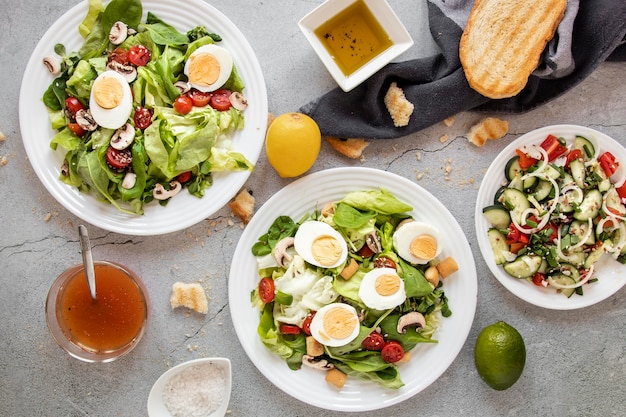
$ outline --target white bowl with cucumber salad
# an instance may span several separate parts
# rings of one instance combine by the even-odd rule
[[[577,125],[556,125],[541,128],[525,134],[507,146],[493,162],[486,173],[479,190],[475,210],[475,224],[478,242],[483,258],[497,280],[516,296],[536,306],[558,310],[578,309],[595,304],[613,295],[626,284],[626,265],[620,262],[626,252],[626,208],[621,201],[625,188],[617,192],[626,177],[626,149],[614,139],[596,130]],[[540,161],[551,155],[538,149],[550,134],[562,140],[568,149],[559,157],[547,164]],[[526,155],[535,156],[538,161],[535,167],[520,170],[520,160],[515,158],[519,149]],[[582,152],[573,155],[565,170],[567,155],[577,148]],[[523,231],[517,236],[507,231],[511,228]],[[616,171],[609,177],[605,176],[607,171]],[[557,190],[561,198],[552,197]],[[522,161],[522,167],[533,162]],[[539,253],[542,246],[546,253]]]

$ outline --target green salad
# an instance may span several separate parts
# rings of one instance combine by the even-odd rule
[[[142,22],[143,8],[140,0],[113,0],[104,7],[101,0],[89,0],[88,12],[78,29],[85,41],[78,51],[68,53],[62,44],[55,45],[56,55],[45,57],[44,62],[55,78],[43,95],[43,101],[48,109],[51,125],[57,132],[49,144],[54,151],[60,147],[65,153],[60,180],[125,212],[139,215],[144,213],[144,204],[157,200],[164,205],[183,189],[200,198],[212,183],[212,174],[216,172],[252,170],[254,165],[232,147],[232,134],[244,126],[244,111],[248,103],[243,94],[244,85],[228,50],[218,45],[222,38],[201,26],[191,27],[187,33],[182,33],[150,11]]]
[[[260,311],[258,334],[265,346],[285,360],[290,369],[297,370],[304,366],[318,369],[326,373],[326,380],[340,388],[344,379],[354,377],[394,389],[404,386],[397,365],[410,359],[409,351],[421,343],[438,343],[433,336],[441,323],[441,318],[452,315],[441,280],[458,269],[453,258],[440,259],[442,239],[437,229],[428,223],[414,220],[408,213],[414,209],[383,189],[350,192],[340,201],[331,202],[321,210],[316,209],[297,221],[288,216],[278,216],[266,233],[258,239],[251,250],[258,263],[259,282],[251,294],[251,301]]]

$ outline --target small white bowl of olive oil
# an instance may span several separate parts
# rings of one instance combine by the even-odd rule
[[[299,21],[299,27],[332,76],[345,92],[352,90],[413,45],[413,39],[386,0],[327,0]]]

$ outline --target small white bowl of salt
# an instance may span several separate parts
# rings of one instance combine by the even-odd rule
[[[148,415],[152,417],[223,417],[227,410],[231,393],[232,381],[230,360],[226,358],[201,358],[182,363],[166,371],[155,383],[150,392],[147,403]]]

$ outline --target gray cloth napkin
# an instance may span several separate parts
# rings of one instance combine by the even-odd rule
[[[301,107],[300,111],[309,115],[317,121],[323,134],[342,138],[357,137],[369,139],[401,137],[420,130],[465,110],[497,112],[525,112],[559,96],[579,83],[613,53],[615,60],[626,61],[626,47],[623,43],[626,33],[626,0],[601,0],[587,1],[569,0],[565,15],[558,28],[555,36],[545,49],[539,66],[531,76],[527,85],[517,96],[507,99],[491,100],[472,90],[467,83],[458,55],[459,41],[473,4],[473,0],[429,0],[428,6],[430,33],[442,52],[430,57],[389,64],[364,83],[347,93],[337,88]],[[391,82],[396,82],[404,91],[407,98],[416,106],[408,126],[396,128],[382,100]]]

